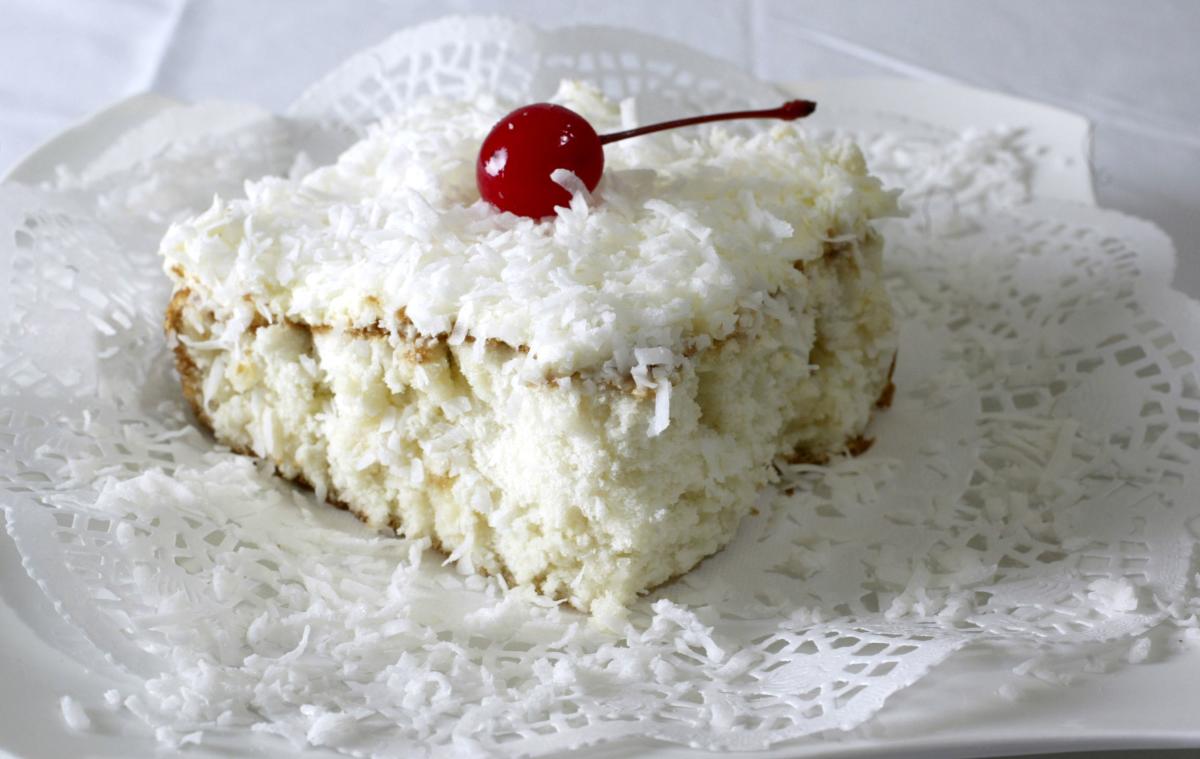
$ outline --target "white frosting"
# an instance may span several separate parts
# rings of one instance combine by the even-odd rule
[[[528,348],[527,358],[537,370],[558,375],[603,367],[625,373],[636,366],[635,349],[664,348],[672,353],[727,336],[778,291],[805,287],[805,278],[793,263],[820,257],[824,240],[859,234],[870,219],[895,213],[895,201],[866,170],[858,149],[847,143],[831,146],[811,143],[794,124],[765,123],[748,138],[720,127],[686,129],[607,145],[605,176],[591,195],[567,172],[555,172],[554,180],[575,191],[571,204],[552,219],[537,221],[501,212],[480,200],[475,185],[475,159],[484,134],[514,105],[486,97],[469,103],[429,98],[380,123],[335,162],[295,181],[270,177],[245,184],[245,199],[216,199],[207,212],[171,227],[161,245],[167,271],[216,305],[235,306],[247,297],[270,317],[341,327],[381,324],[395,329],[402,314],[423,334],[490,339]],[[582,113],[602,132],[628,125],[630,113],[583,84],[564,82],[554,100]]]

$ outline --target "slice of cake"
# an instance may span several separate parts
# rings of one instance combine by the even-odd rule
[[[272,461],[279,471],[371,524],[430,540],[466,570],[500,574],[585,610],[627,604],[638,594],[686,571],[730,541],[779,455],[816,460],[859,448],[874,404],[887,394],[896,341],[892,312],[881,278],[881,242],[871,220],[895,213],[895,199],[870,176],[856,147],[811,144],[793,125],[771,124],[749,137],[718,128],[654,135],[607,146],[605,175],[592,195],[578,186],[570,207],[539,221],[500,212],[479,199],[473,167],[482,137],[511,106],[483,97],[472,102],[426,99],[376,126],[334,163],[295,181],[271,177],[247,184],[245,199],[217,200],[209,210],[170,229],[160,248],[176,290],[166,320],[185,394],[199,419],[231,448]],[[586,86],[565,82],[555,99],[602,127],[621,127],[620,109]]]

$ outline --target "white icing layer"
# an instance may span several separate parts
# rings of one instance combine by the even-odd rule
[[[232,307],[248,296],[269,317],[342,327],[382,324],[393,329],[406,317],[422,334],[492,339],[528,348],[527,358],[538,371],[557,374],[601,368],[625,373],[637,365],[635,349],[700,347],[729,335],[774,293],[806,287],[805,275],[792,264],[820,257],[824,241],[860,235],[870,220],[895,213],[895,198],[867,173],[859,150],[847,143],[828,147],[812,143],[792,124],[767,124],[748,138],[718,127],[682,130],[607,145],[605,176],[592,196],[577,191],[570,206],[543,222],[502,213],[480,200],[475,185],[475,159],[484,134],[514,105],[483,97],[471,103],[429,98],[382,122],[334,163],[295,181],[270,177],[246,184],[246,198],[216,200],[207,212],[171,227],[161,246],[168,272],[213,303]],[[583,84],[564,82],[554,100],[582,113],[602,132],[628,125],[628,112]],[[572,176],[559,173],[554,178],[571,186]]]

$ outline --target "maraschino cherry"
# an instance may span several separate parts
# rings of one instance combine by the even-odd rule
[[[537,103],[513,110],[496,124],[484,140],[477,161],[477,185],[482,198],[500,210],[537,219],[553,214],[556,206],[569,206],[571,194],[551,178],[552,171],[562,168],[571,171],[590,191],[595,189],[603,173],[605,144],[658,131],[723,120],[758,118],[793,120],[810,115],[817,105],[808,100],[794,100],[772,109],[738,111],[689,117],[599,136],[586,119],[570,109],[552,103]]]

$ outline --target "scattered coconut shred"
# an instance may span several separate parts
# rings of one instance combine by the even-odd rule
[[[86,731],[91,729],[91,721],[82,706],[71,696],[67,695],[60,698],[60,707],[63,718],[69,728],[76,731]]]
[[[457,575],[425,542],[381,537],[279,480],[262,464],[218,450],[191,428],[160,430],[110,419],[89,419],[83,431],[93,440],[116,440],[140,460],[165,451],[175,463],[171,472],[152,468],[130,476],[121,459],[76,457],[62,464],[64,488],[96,489],[99,494],[87,514],[111,521],[117,559],[104,567],[108,609],[120,608],[123,638],[161,664],[137,689],[106,692],[104,704],[137,715],[166,747],[200,743],[209,731],[246,730],[279,736],[297,749],[318,745],[356,756],[477,755],[504,753],[506,746],[534,755],[621,737],[650,735],[711,748],[764,748],[786,738],[860,724],[888,698],[986,629],[988,612],[1000,610],[994,639],[1018,635],[1025,624],[1033,641],[1060,621],[1028,621],[979,599],[975,589],[997,582],[1005,552],[1024,542],[1049,552],[1073,552],[1071,524],[1054,517],[1080,501],[1084,477],[1137,477],[1076,424],[1013,412],[971,417],[980,439],[925,447],[930,469],[961,469],[963,452],[985,451],[967,492],[923,491],[909,511],[878,518],[879,487],[899,469],[891,459],[854,460],[823,467],[780,464],[779,481],[743,531],[762,534],[762,543],[739,554],[737,582],[721,576],[719,555],[659,598],[586,618],[524,588],[508,589],[501,578]],[[881,135],[860,136],[870,164],[909,186],[910,221],[893,223],[899,245],[959,256],[950,242],[975,227],[971,212],[1025,197],[1028,166],[1012,132],[993,131],[922,142]],[[988,331],[967,328],[954,345],[960,364],[907,391],[946,413],[968,388],[995,379],[998,357],[1009,351],[1007,367],[1038,364],[1037,346],[1018,346]],[[1113,638],[1169,618],[1195,629],[1197,609],[1184,605],[1138,617],[1139,589],[1127,580],[1095,580],[1074,595],[1046,596],[1046,603],[1072,604],[1067,623],[1113,624]],[[657,393],[652,434],[667,427],[673,354],[665,348],[636,348],[621,358],[639,384]],[[912,326],[952,322],[949,291],[897,273],[897,307]],[[837,645],[848,628],[896,669],[862,684],[878,690],[847,705],[838,701],[837,681],[850,677],[853,648]],[[805,723],[795,696],[801,675],[819,682],[827,721]],[[868,567],[882,607],[871,610],[844,593],[846,577]],[[958,540],[960,496],[980,505],[973,527],[993,537],[984,548]],[[1050,653],[1017,665],[1017,674],[1059,681]],[[74,730],[90,730],[88,714],[69,694],[60,700],[63,719]],[[907,531],[931,537],[929,549],[905,553],[887,538]],[[810,646],[835,666],[787,674]],[[853,567],[844,560],[846,543],[830,541],[853,522],[865,538],[852,541]],[[822,608],[854,610],[852,629],[823,619]],[[740,718],[775,714],[784,728],[745,728]],[[1145,637],[1123,649],[1127,662],[1146,660],[1151,644]],[[772,634],[746,637],[747,620],[775,620]],[[103,202],[118,209],[137,205],[114,189]],[[802,534],[788,534],[795,513],[810,515]],[[1178,645],[1200,639],[1189,628]],[[886,631],[871,639],[871,623]]]

